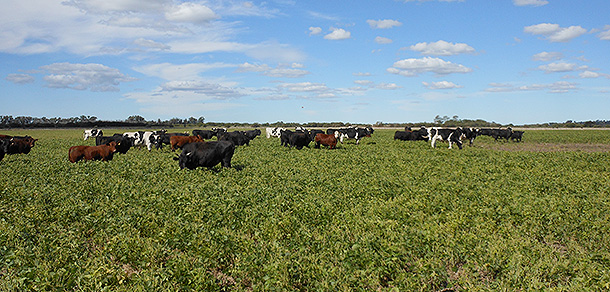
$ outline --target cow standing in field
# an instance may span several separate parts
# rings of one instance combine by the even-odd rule
[[[329,149],[333,149],[336,148],[338,132],[335,132],[335,134],[330,134],[330,135],[322,133],[318,133],[314,138],[315,144],[314,148],[319,149],[320,149],[320,145],[324,145],[329,147]]]
[[[218,140],[221,141],[228,141],[232,142],[235,146],[239,146],[248,145],[249,147],[250,138],[243,133],[238,131],[233,131],[235,132],[227,132],[219,134]]]
[[[182,169],[187,168],[192,170],[198,167],[204,167],[211,168],[221,163],[222,167],[229,168],[231,167],[231,160],[235,150],[235,145],[230,141],[214,141],[210,142],[196,142],[185,145],[182,152],[179,156],[173,159],[179,161],[179,167]]]
[[[0,162],[3,159],[5,155],[8,150],[9,140],[1,139],[0,140]]]
[[[280,127],[277,127],[273,128],[266,128],[266,138],[275,137],[279,137],[281,136],[281,132],[287,130],[285,129]]]
[[[524,131],[513,131],[513,132],[510,137],[511,141],[516,142],[521,142],[522,137],[524,133]]]
[[[460,150],[464,147],[461,146],[463,145],[462,140],[464,136],[463,128],[459,127],[456,129],[448,129],[434,128],[428,129],[429,140],[431,143],[432,148],[435,148],[436,141],[440,140],[441,141],[448,141],[449,145],[448,149],[452,149],[452,145],[453,143],[457,144]]]
[[[404,131],[396,131],[394,136],[394,140],[409,141],[417,141],[424,140],[429,138],[427,129],[425,127],[421,127],[420,129],[416,131],[412,131],[410,127],[407,127],[408,130]]]
[[[30,136],[18,136],[0,135],[0,139],[5,140],[6,145],[6,149],[5,154],[28,154],[35,145],[35,143],[39,139],[35,139]]]
[[[73,163],[77,162],[81,160],[94,160],[109,161],[113,159],[113,154],[117,151],[116,148],[117,142],[112,141],[107,144],[96,146],[74,146],[70,147],[69,152],[69,161]]]

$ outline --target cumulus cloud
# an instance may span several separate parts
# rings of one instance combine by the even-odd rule
[[[448,56],[462,54],[470,54],[475,53],[475,49],[472,47],[464,43],[451,43],[441,40],[433,43],[428,43],[424,42],[413,45],[408,48],[410,50],[419,52],[423,55],[427,55]]]
[[[545,73],[549,73],[568,72],[585,70],[589,67],[587,66],[579,66],[578,64],[572,63],[558,62],[554,62],[556,63],[551,63],[546,65],[542,65],[537,68],[540,70],[545,71]]]
[[[400,26],[403,24],[397,20],[393,20],[387,19],[385,20],[367,20],[367,22],[371,28],[376,29],[388,29],[396,26]]]
[[[398,84],[392,83],[380,83],[375,86],[376,89],[389,90],[394,90],[402,88],[403,87],[396,85]]]
[[[514,5],[519,6],[543,6],[548,4],[549,2],[545,0],[513,0]]]
[[[558,24],[542,23],[536,25],[528,26],[524,28],[524,33],[529,33],[535,35],[540,35],[545,36],[548,41],[552,42],[568,42],[575,38],[587,33],[587,30],[579,26],[572,26],[565,28],[560,27]]]
[[[173,7],[168,10],[165,14],[165,18],[170,21],[182,22],[199,23],[205,23],[213,20],[217,18],[217,16],[211,9],[206,6],[200,4],[188,2],[183,3]]]
[[[432,82],[430,83],[426,82],[422,82],[423,85],[429,89],[434,89],[432,90],[439,89],[450,89],[463,88],[463,86],[458,85],[451,82],[445,81],[442,81],[438,82]]]
[[[36,80],[35,79],[33,76],[26,74],[8,74],[6,78],[5,79],[10,82],[17,84],[23,84],[32,83]]]
[[[50,74],[42,78],[47,82],[47,87],[56,88],[65,88],[79,90],[104,91],[119,91],[118,85],[122,82],[126,82],[135,81],[136,79],[123,74],[117,69],[108,67],[101,64],[91,64],[54,63],[54,64],[39,67]]]
[[[409,77],[417,76],[427,72],[431,72],[440,75],[446,75],[454,73],[467,73],[472,72],[472,69],[467,67],[437,58],[427,57],[419,59],[406,59],[395,62],[392,67],[387,69],[387,72],[404,76]]]
[[[330,89],[327,85],[323,83],[302,82],[300,83],[283,83],[279,85],[278,84],[278,88],[285,89],[291,92],[328,92]]]
[[[563,58],[563,54],[559,52],[540,52],[542,53],[535,54],[532,58],[533,61],[541,61],[546,62],[556,60]]]
[[[342,40],[351,38],[351,34],[350,32],[343,29],[335,28],[331,28],[332,32],[324,36],[324,39],[333,40]]]
[[[310,31],[309,35],[317,35],[321,33],[322,33],[322,28],[318,27],[310,27],[309,30]]]
[[[579,84],[565,81],[560,81],[555,83],[545,84],[535,84],[520,86],[515,86],[511,84],[493,83],[490,84],[491,87],[484,90],[487,92],[507,92],[530,91],[541,91],[546,90],[550,93],[565,93],[578,90],[578,85]]]
[[[610,79],[610,74],[601,73],[587,70],[586,71],[579,73],[579,77],[582,78],[592,79],[595,78],[604,77]]]
[[[194,80],[192,81],[172,81],[162,84],[161,87],[162,91],[171,92],[182,91],[195,93],[209,98],[216,99],[223,99],[236,98],[244,96],[244,94],[237,90],[233,88],[225,86],[215,83],[210,83],[205,81],[199,80]]]

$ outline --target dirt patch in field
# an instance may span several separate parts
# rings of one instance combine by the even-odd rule
[[[498,144],[491,144],[481,145],[482,148],[505,151],[518,151],[541,152],[567,152],[571,151],[594,152],[610,152],[610,145],[606,144],[597,144],[575,143],[564,143],[560,144],[546,143],[508,143],[502,144],[496,143]]]

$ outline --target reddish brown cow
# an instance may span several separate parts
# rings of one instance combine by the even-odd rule
[[[69,149],[69,161],[74,163],[81,160],[94,160],[109,161],[113,159],[113,155],[116,151],[116,142],[113,141],[107,144],[96,146],[74,146]]]
[[[170,139],[171,150],[173,151],[177,148],[183,149],[182,148],[183,146],[190,143],[197,142],[204,142],[204,140],[199,136],[171,136]]]
[[[329,149],[333,149],[335,148],[337,143],[337,139],[335,134],[324,134],[320,133],[316,135],[314,139],[316,143],[314,147],[318,149],[320,148],[320,144],[327,146],[329,146]]]

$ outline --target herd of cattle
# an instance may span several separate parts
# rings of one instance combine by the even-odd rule
[[[102,130],[96,129],[85,130],[83,134],[84,141],[94,137],[96,146],[88,146],[82,145],[69,147],[68,156],[69,161],[74,163],[83,160],[92,160],[111,161],[115,152],[125,154],[133,146],[145,146],[150,152],[153,148],[160,149],[169,144],[170,150],[182,149],[181,154],[173,159],[178,161],[180,169],[186,168],[191,169],[199,167],[213,167],[220,163],[224,167],[231,167],[231,161],[236,146],[249,145],[250,141],[262,134],[260,130],[240,131],[227,132],[225,128],[214,128],[210,130],[193,130],[191,135],[187,133],[168,133],[164,130],[158,131],[141,131],[105,136]],[[338,142],[342,143],[346,139],[354,139],[357,145],[362,138],[369,137],[374,133],[374,129],[370,127],[363,128],[355,127],[321,130],[308,130],[299,126],[293,130],[277,127],[275,128],[266,128],[266,138],[279,137],[281,146],[292,147],[300,150],[304,147],[308,147],[311,142],[315,143],[315,148],[325,145],[330,149],[334,149]],[[395,131],[394,140],[411,141],[428,140],[435,147],[437,141],[447,141],[451,150],[453,142],[462,150],[463,140],[469,140],[471,146],[477,136],[485,135],[493,137],[496,141],[500,138],[520,142],[524,131],[513,131],[510,127],[506,129],[480,129],[459,127],[455,129],[433,128],[420,127],[417,131],[406,126],[405,131]],[[37,140],[29,136],[16,136],[0,135],[0,161],[7,154],[29,153]],[[205,141],[216,137],[216,141]]]

